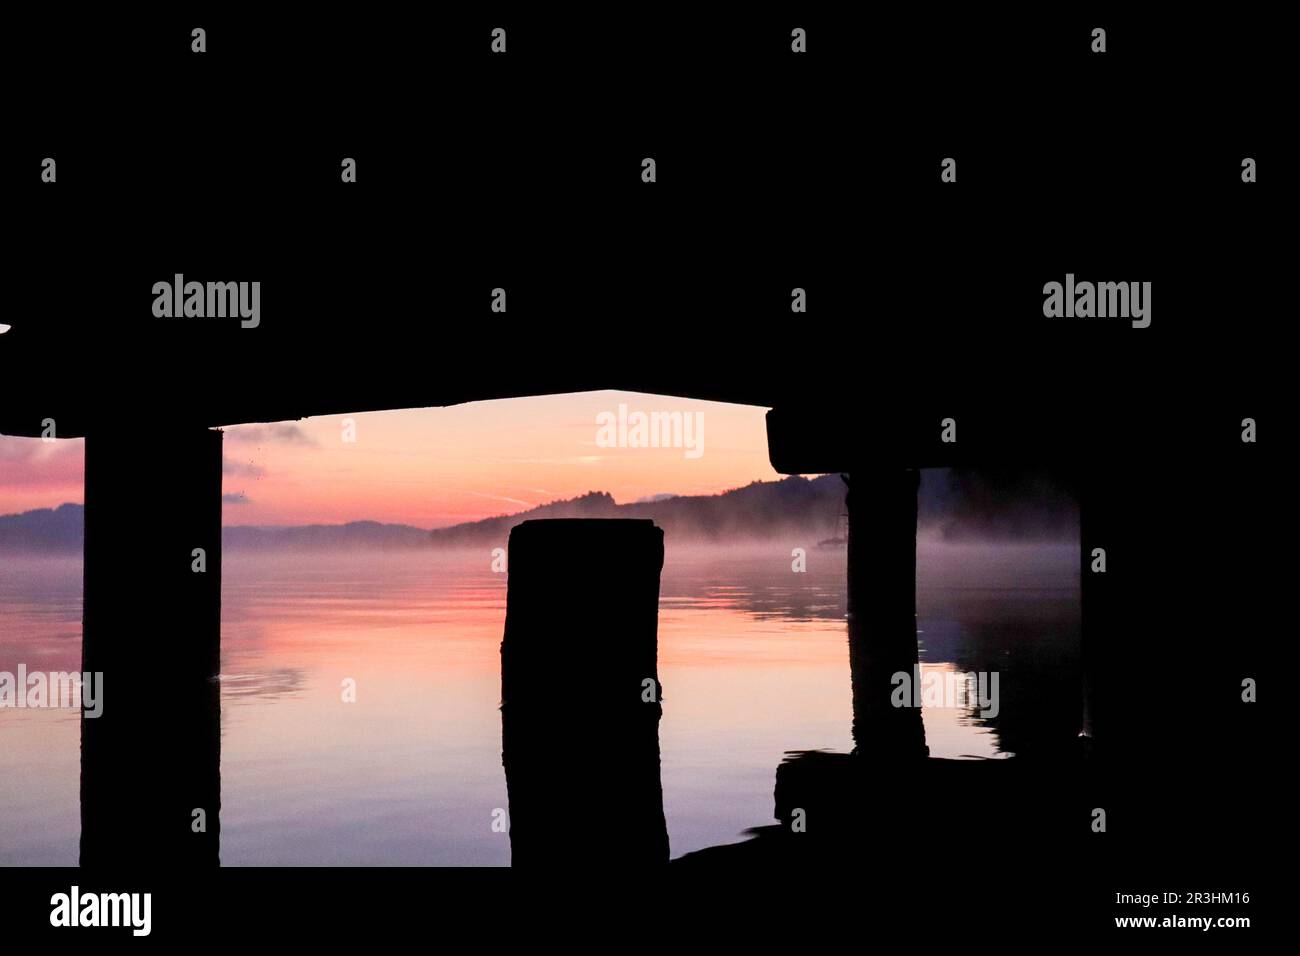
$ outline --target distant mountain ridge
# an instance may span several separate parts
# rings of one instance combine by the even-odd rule
[[[65,503],[56,508],[43,508],[16,514],[0,515],[0,552],[30,552],[52,554],[79,554],[83,549],[84,505]]]
[[[806,542],[808,547],[843,532],[845,484],[837,473],[810,479],[794,476],[774,481],[760,481],[716,495],[659,496],[619,505],[609,493],[595,491],[570,499],[552,502],[515,514],[496,516],[430,531],[407,525],[362,520],[343,524],[275,527],[229,526],[223,528],[223,546],[232,550],[405,550],[427,548],[505,546],[510,529],[525,520],[544,518],[647,518],[655,521],[671,539],[721,543],[744,539],[782,539]],[[923,472],[919,504],[919,525],[946,538],[1069,539],[1078,537],[1078,511],[1072,495],[1049,477],[954,471]],[[82,550],[84,507],[66,503],[57,508],[0,516],[0,553],[76,554]]]
[[[646,518],[654,520],[668,537],[716,542],[741,538],[775,538],[793,535],[808,538],[811,544],[834,533],[844,509],[845,486],[837,474],[810,479],[794,476],[777,481],[761,481],[717,495],[679,496],[619,505],[607,492],[593,492],[571,499],[550,503],[520,513],[489,518],[428,532],[437,545],[458,547],[505,541],[511,528],[525,520],[548,518]]]
[[[335,525],[316,525],[273,527],[245,526],[225,526],[222,533],[223,547],[230,549],[288,549],[292,550],[361,549],[402,550],[429,546],[429,531],[411,526],[364,520]]]
[[[669,496],[620,505],[608,493],[595,491],[570,499],[552,502],[516,514],[502,515],[430,531],[408,525],[361,521],[335,525],[269,526],[224,526],[223,545],[228,549],[291,550],[358,549],[400,550],[433,547],[470,547],[504,544],[513,525],[535,518],[651,518],[671,536],[716,542],[737,537],[776,537],[787,534],[800,535],[814,541],[833,534],[843,510],[844,485],[836,474],[809,480],[797,476],[773,482],[759,482],[717,495]],[[0,552],[80,552],[85,509],[76,503],[0,517]]]

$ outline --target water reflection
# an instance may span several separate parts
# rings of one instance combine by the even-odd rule
[[[231,552],[224,556],[221,721],[176,711],[176,727],[220,727],[221,810],[218,819],[223,864],[507,864],[511,857],[508,835],[492,832],[492,810],[508,806],[501,758],[500,655],[507,583],[481,554],[282,558]],[[854,719],[842,552],[809,551],[806,574],[791,572],[792,542],[758,549],[667,550],[659,600],[658,668],[666,694],[659,732],[663,804],[673,856],[741,839],[746,830],[773,821],[774,771],[794,749],[824,752],[818,770],[852,750]],[[920,665],[960,672],[1000,670],[1001,709],[990,719],[966,710],[924,708],[921,713],[926,743],[933,758],[1049,755],[1078,731],[1078,560],[1076,548],[926,548],[918,551],[917,623]],[[80,726],[67,712],[0,712],[0,864],[76,864],[80,836]],[[75,670],[80,666],[79,562],[51,574],[7,563],[0,581],[0,667]],[[146,749],[129,750],[128,769],[142,761],[175,762]],[[356,680],[356,704],[340,701],[343,679]],[[945,775],[936,785],[966,787]]]
[[[305,678],[302,670],[295,668],[276,668],[265,672],[221,674],[221,695],[226,698],[234,698],[250,696],[271,699],[298,695],[303,689]]]
[[[183,867],[217,866],[220,861],[221,799],[220,685],[214,680],[183,680],[166,673],[166,666],[129,674],[105,661],[105,684],[113,673],[113,706],[96,719],[81,719],[81,765],[80,788],[81,824],[79,864],[84,867],[120,866],[125,861],[144,866]]]

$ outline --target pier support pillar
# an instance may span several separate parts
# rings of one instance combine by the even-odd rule
[[[848,551],[848,600],[850,655],[853,695],[855,752],[868,757],[925,757],[928,753],[919,706],[894,707],[891,698],[897,686],[893,675],[903,673],[910,675],[909,687],[919,679],[916,615],[916,541],[919,470],[900,468],[881,468],[855,471],[846,480],[850,483],[845,505],[849,516]]]
[[[507,779],[512,866],[547,867],[558,864],[618,868],[668,862],[669,850],[662,795],[658,731],[662,699],[657,670],[657,615],[664,533],[649,520],[562,519],[526,521],[513,529],[509,541],[507,614],[502,649],[503,762]]]
[[[83,671],[102,673],[103,707],[100,717],[82,716],[81,865],[146,864],[217,865],[219,841],[219,702],[221,545],[222,433],[204,428],[151,423],[90,431],[86,438]]]

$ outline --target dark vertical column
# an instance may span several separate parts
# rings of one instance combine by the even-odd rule
[[[1107,502],[1107,491],[1103,476],[1090,466],[1083,466],[1078,475],[1078,490],[1080,533],[1080,591],[1081,613],[1080,652],[1082,676],[1082,711],[1079,734],[1089,751],[1095,745],[1100,730],[1103,740],[1107,716],[1104,695],[1104,676],[1102,672],[1105,654],[1104,637],[1111,612],[1105,578],[1091,572],[1094,548],[1108,546],[1115,538],[1109,531],[1115,509]]]
[[[528,520],[510,534],[508,604],[502,652],[503,759],[508,789],[513,866],[625,866],[667,862],[669,850],[662,796],[658,731],[662,699],[657,671],[657,616],[664,533],[647,520]]]
[[[919,470],[898,468],[858,470],[850,475],[846,506],[849,515],[848,556],[849,635],[854,714],[853,729],[856,753],[869,757],[922,757],[928,755],[920,708],[915,706],[895,707],[890,697],[895,694],[894,674],[910,674],[909,688],[919,678],[916,624],[916,540]]]
[[[91,432],[86,440],[83,670],[102,674],[103,714],[82,719],[82,865],[141,863],[217,864],[219,847],[219,706],[222,436],[220,431],[152,423]],[[205,832],[195,832],[195,809],[206,813]],[[202,549],[203,570],[196,570],[196,549]]]
[[[1079,488],[1080,532],[1081,658],[1088,709],[1087,718],[1094,749],[1112,761],[1147,761],[1142,729],[1149,715],[1143,715],[1150,695],[1132,692],[1134,685],[1165,657],[1166,636],[1155,608],[1159,605],[1169,562],[1162,550],[1175,540],[1169,537],[1166,516],[1174,496],[1158,486],[1161,478],[1139,462],[1130,461],[1121,466],[1084,465]]]

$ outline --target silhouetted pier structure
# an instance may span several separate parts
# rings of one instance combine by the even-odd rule
[[[507,613],[502,648],[502,694],[503,762],[508,787],[512,865],[542,869],[560,862],[609,867],[667,863],[669,851],[660,778],[659,724],[663,698],[657,670],[657,618],[664,535],[650,520],[558,519],[523,521],[510,534]]]
[[[1240,443],[1240,419],[1259,410],[1249,395],[1166,393],[1146,376],[1147,361],[1167,362],[1168,354],[1143,352],[1152,335],[1121,351],[1108,334],[1082,337],[1074,327],[1033,325],[1036,349],[1061,361],[1022,364],[1024,326],[926,326],[924,334],[894,329],[879,357],[850,361],[845,375],[827,382],[822,338],[793,334],[781,342],[780,365],[737,361],[736,337],[706,330],[681,354],[608,337],[608,304],[649,267],[641,261],[595,278],[561,355],[503,366],[499,352],[412,326],[418,300],[377,311],[371,284],[349,280],[323,287],[314,268],[281,278],[298,295],[291,318],[268,290],[259,329],[205,321],[26,317],[20,308],[0,344],[8,374],[0,382],[0,434],[37,437],[54,421],[58,437],[86,436],[85,666],[106,672],[105,717],[82,740],[87,860],[112,852],[146,857],[155,842],[190,841],[159,853],[215,863],[215,853],[190,829],[191,812],[216,801],[217,723],[181,701],[208,700],[219,662],[221,452],[212,429],[231,424],[612,388],[767,406],[770,461],[781,474],[847,473],[854,484],[851,579],[855,619],[854,660],[902,661],[914,645],[914,626],[901,623],[914,592],[915,540],[902,530],[915,519],[915,494],[901,479],[912,469],[958,465],[1048,466],[1076,477],[1081,513],[1082,641],[1088,720],[1097,751],[1133,770],[1159,763],[1169,787],[1204,787],[1198,755],[1251,747],[1254,710],[1232,705],[1252,656],[1232,635],[1260,622],[1222,602],[1192,616],[1179,604],[1194,594],[1248,593],[1252,585],[1246,526],[1227,514],[1197,525],[1204,500],[1256,502],[1265,472],[1255,447]],[[673,262],[705,311],[789,319],[787,291],[764,282],[712,288],[706,267]],[[1153,679],[1161,687],[1202,688],[1218,708],[1189,734],[1180,712],[1133,688]],[[106,289],[148,311],[147,280],[110,275],[72,280],[68,295],[94,301]],[[447,289],[439,307],[450,314],[486,315],[491,276],[472,270],[465,283]],[[642,281],[627,327],[647,329],[679,307],[676,288],[650,289]],[[899,394],[885,355],[923,354],[927,388]],[[935,314],[966,316],[970,284],[954,280],[933,292]],[[830,314],[858,314],[860,289],[818,299]],[[861,551],[862,522],[884,529],[890,545]],[[187,357],[200,354],[206,368],[228,370],[225,381],[200,380]],[[756,249],[754,269],[786,270],[782,257]],[[392,268],[417,274],[420,257],[398,252]],[[1107,550],[1108,571],[1090,574],[1094,547]],[[856,728],[859,749],[880,751],[863,724]],[[1171,478],[1166,464],[1190,454],[1187,473]],[[890,737],[906,752],[920,752],[911,732]],[[529,301],[511,291],[511,314],[529,315]],[[860,714],[873,707],[857,667]],[[956,441],[941,438],[948,416],[956,418]],[[196,547],[205,550],[206,572],[192,571]],[[208,806],[208,843],[214,842],[217,814]],[[1150,821],[1169,816],[1152,798]],[[1177,550],[1190,556],[1184,565],[1168,561]],[[456,362],[429,364],[452,349]],[[875,577],[889,588],[864,591]],[[132,768],[158,767],[143,779]],[[899,292],[883,305],[904,305]]]
[[[85,457],[86,496],[82,670],[104,674],[104,707],[100,717],[82,720],[81,863],[89,866],[121,862],[214,865],[219,860],[220,786],[219,662],[220,644],[222,434],[218,431],[166,426],[88,436]]]
[[[849,516],[847,571],[850,664],[853,698],[853,736],[856,752],[877,759],[917,758],[928,755],[919,708],[892,706],[895,673],[918,674],[919,656],[916,620],[916,548],[919,476],[918,470],[897,468],[863,471],[847,477],[846,509]]]

